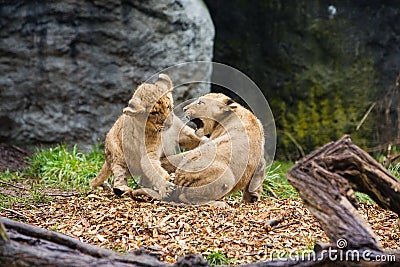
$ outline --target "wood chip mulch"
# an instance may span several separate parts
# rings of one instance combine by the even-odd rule
[[[268,260],[291,251],[311,250],[316,242],[328,242],[327,238],[312,215],[303,205],[300,199],[264,199],[254,204],[245,204],[232,201],[227,208],[183,206],[176,206],[166,203],[154,201],[136,201],[129,198],[117,198],[107,192],[97,192],[84,196],[55,197],[54,201],[38,206],[31,205],[29,210],[23,207],[15,207],[11,210],[0,210],[0,215],[21,220],[31,224],[72,236],[82,241],[121,252],[128,252],[142,247],[160,256],[161,261],[175,262],[177,258],[190,252],[206,256],[216,250],[226,254],[233,264],[239,264]],[[385,249],[400,249],[400,228],[397,224],[397,215],[371,204],[361,204],[360,213],[364,219],[370,223]],[[272,220],[278,220],[279,223],[269,225]]]

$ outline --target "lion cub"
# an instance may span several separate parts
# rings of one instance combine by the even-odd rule
[[[113,173],[114,181],[113,189],[115,194],[120,195],[127,193],[132,195],[134,191],[128,185],[127,180],[130,173],[135,176],[141,176],[141,184],[154,190],[162,198],[167,196],[174,186],[170,181],[170,175],[161,167],[160,156],[171,154],[177,144],[188,149],[196,147],[202,139],[194,134],[194,130],[184,124],[173,112],[173,100],[171,92],[173,88],[172,80],[165,74],[159,74],[159,80],[154,84],[144,83],[136,89],[128,105],[107,134],[105,141],[105,155],[106,159],[98,175],[89,183],[92,188],[101,186],[105,189],[111,189],[106,180]]]
[[[180,186],[171,197],[177,201],[182,201],[186,203],[209,204],[220,206],[221,202],[215,201],[206,202],[210,199],[219,199],[237,190],[243,190],[243,201],[248,202],[254,202],[258,200],[262,191],[262,184],[264,177],[265,164],[264,153],[264,131],[261,123],[252,112],[235,102],[224,94],[211,93],[203,96],[184,108],[185,114],[189,120],[196,124],[197,128],[195,132],[198,137],[209,136],[209,141],[203,142],[198,148],[162,159],[163,166],[171,170],[176,169],[174,183]]]

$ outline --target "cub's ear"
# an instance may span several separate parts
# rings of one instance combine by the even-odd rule
[[[224,111],[231,111],[237,108],[239,104],[230,98],[228,98],[225,103],[225,106]]]
[[[173,88],[173,85],[172,81],[168,75],[164,74],[159,74],[159,76],[158,80],[155,84],[160,87],[164,90],[170,92],[172,92]]]
[[[136,114],[145,113],[146,109],[145,108],[141,103],[140,99],[132,98],[129,102],[127,107],[123,109],[123,114],[130,116],[135,116]]]

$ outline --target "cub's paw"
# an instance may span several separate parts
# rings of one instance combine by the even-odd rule
[[[105,182],[100,186],[104,189],[103,190],[107,191],[111,191],[112,189],[111,185],[107,182]]]
[[[154,189],[156,190],[163,200],[169,200],[172,194],[176,189],[177,186],[175,184],[166,181],[165,183],[159,184],[156,186],[158,187]]]
[[[208,137],[204,136],[203,136],[200,141],[199,146],[200,146],[210,141],[210,139]]]
[[[114,194],[120,197],[128,194],[128,195],[132,194],[133,190],[133,189],[128,186],[124,185],[116,187],[113,188],[113,190]]]
[[[207,204],[207,205],[218,208],[226,208],[229,206],[223,201],[212,201],[208,203]]]

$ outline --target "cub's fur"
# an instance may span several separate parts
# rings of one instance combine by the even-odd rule
[[[196,124],[198,128],[195,133],[200,137],[209,135],[209,141],[203,142],[198,148],[162,159],[162,164],[171,171],[176,166],[174,183],[180,186],[191,187],[198,187],[198,191],[185,188],[174,192],[175,198],[188,203],[207,201],[207,196],[200,196],[203,194],[222,197],[236,190],[243,190],[243,200],[247,202],[254,202],[258,200],[262,191],[262,182],[264,178],[265,163],[264,154],[264,133],[262,125],[252,112],[238,104],[228,97],[222,94],[211,93],[201,97],[196,101],[184,108],[186,116]],[[211,204],[219,205],[222,203],[214,200]],[[212,185],[207,187],[201,187],[207,184]]]
[[[184,125],[180,119],[173,114],[173,99],[171,93],[173,87],[172,82],[168,76],[164,74],[159,74],[159,80],[154,84],[144,83],[137,88],[127,106],[123,111],[123,115],[119,117],[106,136],[105,143],[105,153],[106,159],[99,174],[90,183],[91,188],[102,186],[106,189],[111,188],[106,181],[111,174],[115,175],[113,188],[115,193],[119,195],[126,193],[134,194],[134,190],[129,187],[127,183],[127,179],[130,174],[129,169],[132,175],[141,176],[142,185],[148,186],[158,192],[159,196],[164,197],[171,191],[172,183],[168,182],[170,179],[169,173],[161,167],[160,156],[172,153],[178,142],[182,146],[189,149],[196,147],[202,139],[194,135],[194,130]]]

